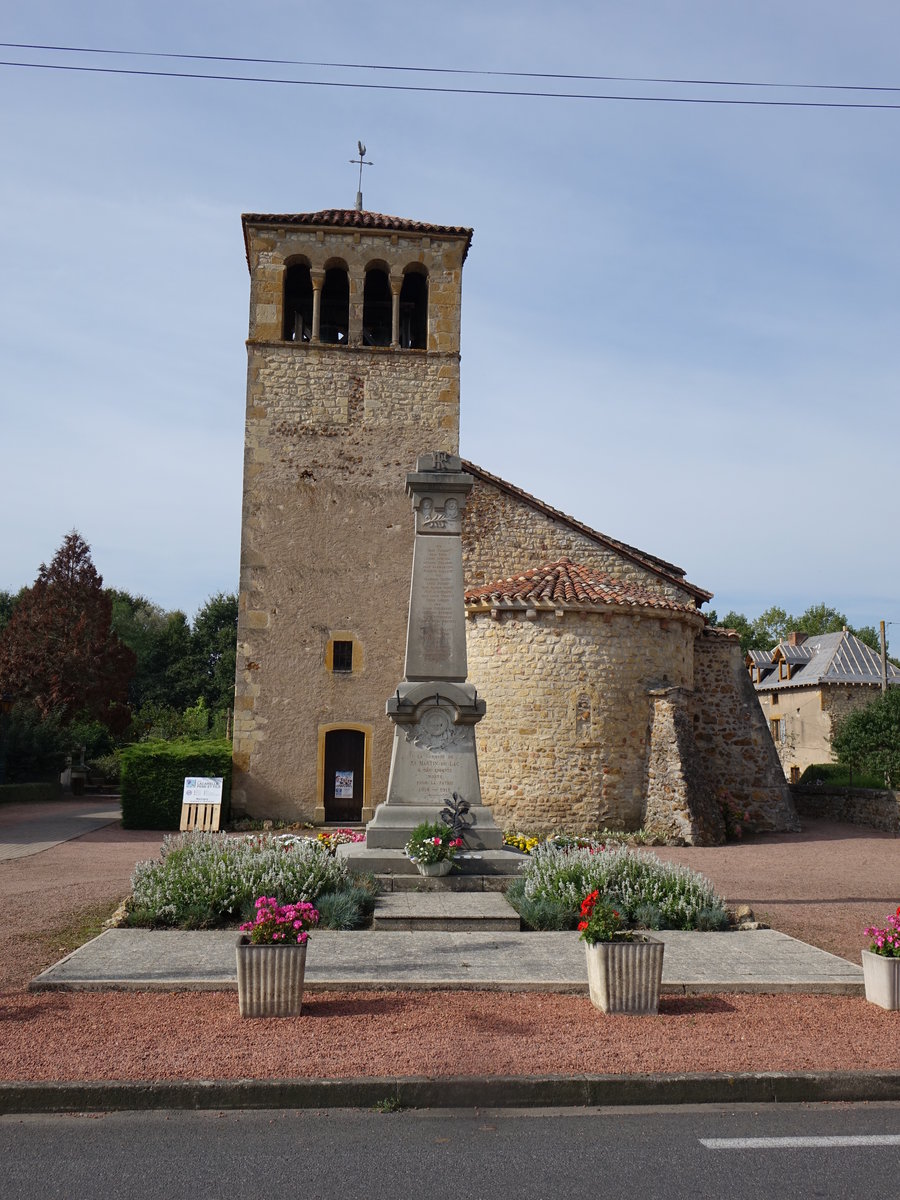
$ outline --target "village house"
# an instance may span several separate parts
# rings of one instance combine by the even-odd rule
[[[809,636],[803,632],[793,632],[770,651],[751,650],[746,657],[746,663],[786,776],[792,782],[797,782],[808,766],[833,762],[831,739],[836,723],[852,711],[865,707],[880,694],[882,683],[882,663],[878,654],[845,628],[842,632]],[[886,670],[888,687],[900,685],[900,670],[888,661]]]

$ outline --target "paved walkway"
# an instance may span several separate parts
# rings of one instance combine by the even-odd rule
[[[121,813],[118,797],[99,797],[88,800],[51,801],[41,804],[0,804],[0,861],[32,856],[59,844],[120,821]]]
[[[310,940],[306,972],[307,990],[428,989],[481,989],[511,991],[587,992],[584,950],[576,933],[462,932],[394,932],[370,930],[357,932],[316,932]],[[688,993],[797,991],[811,993],[862,994],[862,968],[772,929],[733,933],[690,933],[667,931],[658,934],[665,942],[663,991]],[[223,989],[236,988],[235,932],[186,932],[113,929],[106,932],[41,973],[30,985],[33,990],[62,989],[70,990]]]

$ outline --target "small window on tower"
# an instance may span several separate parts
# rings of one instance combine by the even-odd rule
[[[333,649],[332,668],[334,672],[352,672],[353,668],[353,641],[336,641],[333,642]]]

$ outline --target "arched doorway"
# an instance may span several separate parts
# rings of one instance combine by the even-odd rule
[[[349,728],[338,728],[325,731],[323,795],[324,816],[325,822],[340,822],[357,823],[361,822],[364,799],[365,750],[366,734],[360,730]]]

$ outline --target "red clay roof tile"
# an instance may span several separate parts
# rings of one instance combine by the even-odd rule
[[[537,567],[511,578],[468,590],[465,594],[466,605],[472,608],[497,606],[520,608],[561,605],[578,607],[611,606],[634,608],[647,608],[703,616],[693,606],[672,601],[662,594],[564,559]]]

